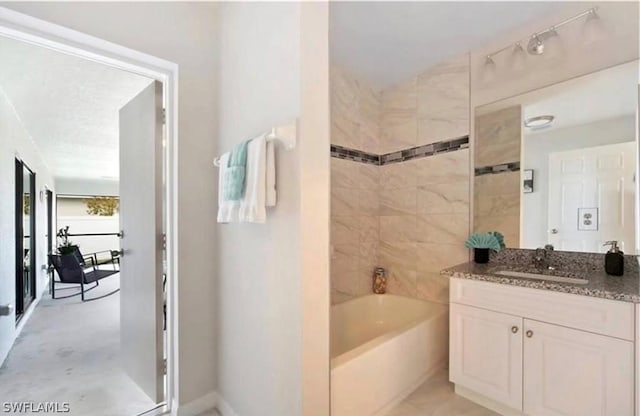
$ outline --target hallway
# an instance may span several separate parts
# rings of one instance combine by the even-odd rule
[[[154,404],[129,378],[120,367],[118,355],[120,346],[119,321],[119,293],[103,299],[82,303],[78,297],[52,300],[48,294],[43,297],[15,343],[0,371],[0,402],[46,402],[69,403],[70,415],[134,415],[152,408]],[[89,292],[88,297],[98,296],[110,292],[119,286],[119,274],[103,280],[98,288]],[[64,291],[57,291],[61,296]]]

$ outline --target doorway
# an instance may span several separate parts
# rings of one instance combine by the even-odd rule
[[[155,245],[162,246],[162,241],[166,239],[166,251],[158,250],[151,250],[159,254],[154,255],[155,274],[158,278],[156,287],[162,288],[155,291],[152,295],[156,302],[163,302],[163,299],[172,299],[171,292],[173,288],[173,265],[175,261],[175,248],[172,222],[174,218],[174,176],[171,172],[174,168],[173,159],[173,152],[175,136],[174,124],[175,108],[171,93],[175,84],[175,66],[169,65],[165,69],[154,59],[154,65],[150,65],[142,59],[139,66],[131,65],[131,59],[126,59],[127,63],[114,61],[112,52],[109,58],[104,57],[104,63],[108,63],[111,68],[115,67],[119,70],[149,77],[150,83],[153,87],[153,103],[160,105],[153,108],[153,118],[150,124],[154,127],[153,139],[156,152],[153,158],[149,158],[148,152],[143,155],[124,151],[131,156],[137,156],[137,160],[150,159],[155,161],[153,174],[156,183],[148,187],[155,190],[151,201],[155,204],[151,209],[146,211],[148,217],[152,216],[148,213],[156,214],[156,223],[160,225],[158,234],[154,233],[151,239]],[[155,387],[156,394],[152,397],[153,406],[158,407],[158,411],[167,410],[171,401],[173,389],[172,367],[173,347],[174,343],[169,341],[165,342],[160,341],[155,344],[167,344],[167,351],[155,353],[157,359],[153,364],[155,375],[161,374],[160,381]],[[136,235],[135,230],[124,230],[118,229],[118,233],[122,238],[123,243],[118,247],[123,263],[136,261],[136,256],[140,251],[136,249],[139,241],[132,241],[132,237]],[[41,197],[41,205],[47,204],[38,210],[42,213],[47,212],[47,222],[50,226],[53,221],[53,203],[56,199],[56,189],[54,185],[52,190],[48,190],[46,204]],[[49,226],[47,232],[40,236],[42,240],[39,246],[40,250],[47,248],[46,254],[55,253],[56,249],[52,230]],[[64,44],[58,44],[52,49],[68,54],[72,48],[74,56],[89,56],[89,50],[76,49]],[[162,314],[163,304],[155,306],[156,315],[160,317],[153,322],[157,334],[157,327],[161,332],[163,327]],[[42,298],[41,291],[43,287],[36,284],[35,294],[30,310],[37,310],[37,304]],[[29,322],[25,319],[21,319],[21,323],[16,327],[17,333],[29,327],[30,322],[35,322],[35,319],[28,318]],[[166,331],[169,340],[173,333],[172,320],[168,319]],[[35,195],[37,189],[42,189],[42,182],[35,186],[35,179],[30,194]],[[163,113],[163,107],[167,108],[167,126],[162,126]],[[169,318],[174,312],[170,302],[166,302]],[[94,63],[101,60],[92,53],[90,60]],[[45,39],[41,39],[42,43],[46,43],[48,48],[51,49],[51,42]],[[11,38],[20,38],[21,33],[11,33]],[[126,313],[123,321],[128,323],[127,318],[134,315]],[[168,368],[166,382],[163,372],[164,367]],[[40,262],[29,270],[34,270],[43,264]],[[162,284],[164,275],[167,275],[166,286]],[[33,44],[33,37],[23,34]],[[128,375],[135,380],[139,373]],[[148,389],[135,381],[146,393]],[[145,217],[137,215],[138,220],[144,221]],[[55,322],[49,321],[46,325],[55,325]],[[167,225],[162,222],[163,218],[167,218]],[[147,350],[144,358],[151,356]],[[61,355],[68,354],[68,351],[62,351]],[[166,130],[166,135],[162,138],[162,132]],[[0,34],[2,31],[2,24],[0,20]],[[97,301],[91,304],[103,305]],[[78,44],[78,39],[74,39],[74,44]],[[128,165],[136,167],[134,162]],[[163,285],[167,291],[162,292]],[[37,173],[41,168],[33,170]],[[32,196],[29,201],[36,200]],[[168,162],[163,166],[164,159]],[[28,237],[34,236],[33,231]],[[167,262],[162,262],[164,257]],[[139,97],[135,96],[131,101]],[[127,246],[123,242],[127,240]],[[120,350],[128,350],[121,347]],[[166,359],[168,363],[162,363]],[[132,175],[136,178],[140,177]]]

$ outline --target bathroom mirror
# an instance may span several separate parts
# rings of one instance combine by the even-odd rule
[[[637,254],[637,184],[635,180],[638,162],[636,114],[638,105],[638,60],[500,101],[475,108],[475,162],[473,231],[499,231],[504,234],[507,247],[532,249],[551,244],[557,251],[605,252],[605,241],[617,240],[626,254]]]

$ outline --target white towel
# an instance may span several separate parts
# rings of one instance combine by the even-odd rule
[[[223,197],[224,176],[226,171],[230,154],[226,153],[220,157],[219,184],[218,196],[219,202],[218,215],[217,219],[219,223],[243,222],[256,223],[264,223],[266,219],[266,207],[276,206],[276,179],[274,145],[266,140],[265,136],[261,136],[249,141],[247,148],[245,187],[243,197],[240,201],[225,201]]]
[[[229,201],[224,199],[223,195],[224,179],[228,165],[230,154],[225,152],[220,158],[218,192],[218,210],[217,221],[220,223],[228,223],[237,221],[238,215],[238,210],[240,205],[240,201]]]
[[[272,207],[276,205],[277,198],[276,189],[276,175],[275,160],[274,143],[267,140],[266,147],[266,207]]]

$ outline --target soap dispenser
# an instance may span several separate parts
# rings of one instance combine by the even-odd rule
[[[604,244],[604,246],[610,245],[611,246],[610,250],[606,253],[605,258],[605,270],[607,274],[617,276],[622,276],[624,272],[624,253],[618,249],[618,241],[609,241]]]

